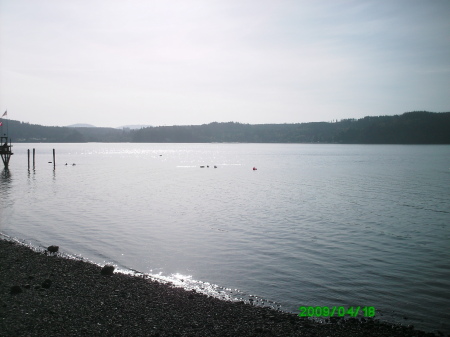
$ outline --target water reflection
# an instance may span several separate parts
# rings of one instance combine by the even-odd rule
[[[12,175],[10,170],[6,168],[5,168],[1,171],[0,180],[0,225],[4,223],[5,223],[4,219],[6,215],[4,214],[11,205],[10,204],[10,194],[12,182]]]
[[[12,176],[11,172],[8,168],[4,168],[1,173],[0,183],[1,189],[2,194],[10,189],[12,181]]]

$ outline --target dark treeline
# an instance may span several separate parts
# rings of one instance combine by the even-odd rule
[[[10,120],[4,122],[8,124],[8,133],[14,142],[163,142],[186,143],[229,142],[267,143],[331,143],[354,144],[450,144],[450,112],[440,113],[435,113],[423,111],[416,111],[393,116],[365,117],[361,119],[347,119],[332,123],[324,122],[293,124],[266,124],[254,125],[231,122],[225,123],[213,123],[201,125],[148,127],[137,130],[106,128],[95,128],[51,127],[36,125]],[[6,132],[5,124],[2,133]]]

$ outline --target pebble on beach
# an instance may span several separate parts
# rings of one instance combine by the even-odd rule
[[[50,288],[51,284],[52,286],[52,281],[49,279],[47,279],[41,284],[42,288],[46,288],[46,289]]]
[[[101,270],[101,274],[104,275],[110,276],[114,274],[115,267],[111,265],[105,265]]]
[[[58,252],[59,248],[59,246],[53,245],[52,245],[47,248],[48,252],[53,253],[54,253]]]
[[[22,292],[22,290],[20,286],[16,285],[14,287],[13,285],[10,289],[10,293],[14,295],[14,294],[18,294]]]

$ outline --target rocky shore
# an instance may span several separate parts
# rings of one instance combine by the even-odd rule
[[[324,324],[301,318],[296,315],[241,303],[234,303],[220,300],[204,295],[163,284],[141,276],[132,276],[116,273],[101,272],[101,267],[83,261],[68,259],[48,250],[36,251],[17,243],[0,239],[0,336],[208,336],[391,336],[436,336],[409,327],[397,326],[371,319],[332,319]]]

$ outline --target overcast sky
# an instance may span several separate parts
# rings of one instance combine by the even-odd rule
[[[125,124],[180,125],[233,121],[252,124],[271,123],[296,123],[380,115],[392,115],[415,110],[450,111],[450,0],[444,0],[292,0],[142,0],[0,0],[0,114],[8,109],[8,118],[35,124],[63,126],[78,123],[117,127]]]

